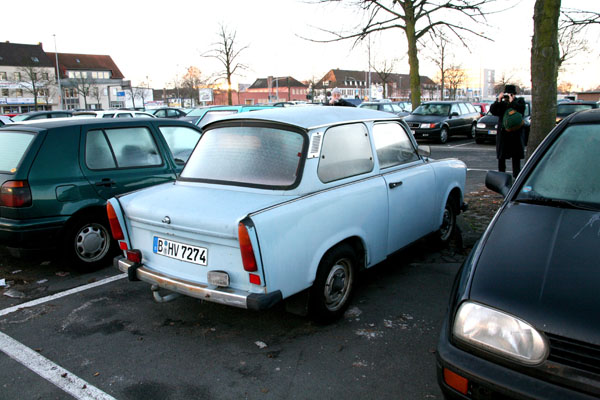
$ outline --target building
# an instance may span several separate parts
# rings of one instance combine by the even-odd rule
[[[577,100],[586,101],[596,101],[596,102],[600,101],[600,91],[596,90],[592,91],[580,92],[577,92]]]
[[[266,78],[259,78],[250,86],[239,91],[239,104],[264,104],[282,101],[307,101],[308,86],[290,76],[280,77],[274,77],[270,76]]]
[[[129,91],[129,97],[134,97],[136,103],[143,104],[145,91],[140,91],[140,94],[136,93],[136,88],[126,87],[126,82],[122,73],[109,55],[99,55],[58,53],[58,62],[60,73],[60,79],[63,95],[61,99],[65,109],[100,109],[119,108],[125,106],[127,97],[125,89]],[[57,53],[47,52],[48,57],[54,61]]]
[[[409,100],[410,96],[410,76],[407,74],[399,74],[393,73],[385,74],[379,74],[375,72],[332,69],[320,80],[314,85],[314,98],[324,102],[328,92],[335,88],[340,88],[343,98],[376,99],[387,98],[401,100]],[[421,76],[421,95],[424,100],[433,99],[436,94],[437,85],[429,78],[425,76]]]
[[[11,43],[7,41],[0,43],[0,113],[5,114],[13,113],[17,114],[37,110],[48,110],[54,108],[58,103],[58,99],[56,87],[55,69],[52,60],[44,51],[41,42],[35,45]]]

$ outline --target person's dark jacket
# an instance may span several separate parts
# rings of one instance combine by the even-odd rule
[[[349,102],[342,98],[340,98],[340,99],[332,104],[330,105],[335,106],[341,106],[352,107],[356,107],[355,105]]]
[[[509,132],[504,130],[502,121],[504,113],[508,108],[512,108],[518,112],[524,114],[526,106],[524,99],[515,97],[511,103],[504,101],[495,101],[490,107],[490,113],[498,117],[498,126],[496,140],[496,151],[498,160],[499,158],[507,159],[514,158],[523,159],[524,157],[524,127],[522,127],[517,130]]]

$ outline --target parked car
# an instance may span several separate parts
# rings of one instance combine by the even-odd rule
[[[0,127],[13,122],[11,118],[7,116],[3,115],[0,115]]]
[[[390,102],[363,102],[357,107],[362,108],[381,111],[392,113],[400,117],[404,117],[410,114],[410,112],[404,111],[398,104]]]
[[[412,112],[412,103],[409,101],[397,101],[399,102],[394,102],[399,106],[403,109],[403,110],[408,112]]]
[[[202,137],[177,181],[111,199],[107,208],[113,234],[126,252],[115,259],[115,265],[133,280],[141,280],[166,289],[213,302],[249,309],[265,309],[282,300],[291,299],[318,320],[329,321],[342,315],[353,293],[358,271],[375,265],[396,251],[429,234],[444,242],[449,240],[456,228],[456,217],[464,207],[463,199],[466,165],[457,159],[433,161],[422,154],[408,128],[399,118],[376,111],[342,107],[296,107],[232,115],[206,125]]]
[[[569,101],[567,102],[561,102],[557,104],[557,110],[556,123],[558,124],[563,119],[567,116],[575,112],[592,109],[598,108],[598,103],[594,101]]]
[[[600,275],[598,250],[600,222],[600,110],[581,112],[568,117],[548,135],[531,157],[514,183],[510,175],[493,171],[487,173],[486,186],[505,196],[503,204],[459,271],[452,292],[437,351],[438,380],[445,397],[451,399],[589,399],[600,397],[600,298],[598,294]]]
[[[477,121],[475,133],[475,139],[476,143],[481,144],[487,142],[495,143],[498,129],[498,117],[493,115],[488,112],[488,113]],[[531,116],[531,103],[526,100],[526,108],[523,116],[524,124],[524,144],[527,145],[530,130]]]
[[[418,107],[408,116],[405,118],[416,139],[431,139],[436,140],[440,143],[446,143],[449,137],[453,135],[462,134],[469,138],[475,137],[475,127],[479,114],[471,104],[458,101],[437,101],[423,103]]]
[[[235,106],[219,106],[205,107],[194,109],[184,117],[182,119],[201,127],[213,121],[228,115],[252,111],[265,110],[263,109],[273,108],[272,106],[260,105],[237,105]],[[282,108],[281,106],[276,108]]]
[[[11,118],[13,122],[18,122],[22,121],[42,119],[59,118],[66,118],[72,116],[72,111],[66,110],[60,111],[34,111],[22,114],[16,115]]]
[[[187,115],[186,112],[180,109],[171,107],[162,107],[164,108],[159,108],[146,110],[148,113],[153,115],[158,118],[173,118],[175,119],[183,117]]]
[[[104,264],[115,255],[116,242],[111,241],[105,210],[106,199],[122,193],[173,180],[182,169],[184,164],[200,136],[201,132],[186,122],[165,119],[129,120],[68,118],[68,120],[48,120],[34,124],[8,125],[0,129],[0,244],[20,248],[60,247],[72,263],[85,269],[91,269]]]
[[[88,110],[86,111],[79,111],[73,113],[73,117],[78,118],[157,118],[152,114],[144,111],[128,110],[112,110],[100,111]]]
[[[491,103],[483,102],[479,102],[481,103],[471,103],[475,109],[479,112],[480,116],[481,117],[482,117],[488,113]]]

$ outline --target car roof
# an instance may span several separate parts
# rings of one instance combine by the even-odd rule
[[[26,116],[33,115],[44,115],[58,113],[65,113],[69,114],[73,112],[70,110],[45,110],[43,111],[32,111],[25,113],[19,115],[28,115]]]
[[[453,100],[441,100],[437,101],[427,101],[420,104],[453,104],[460,103],[464,103],[467,101]]]
[[[574,113],[569,116],[569,124],[574,123],[596,123],[600,122],[600,108],[593,109],[585,110],[578,112]]]
[[[25,124],[15,123],[4,126],[0,129],[6,130],[10,129],[43,131],[57,128],[73,126],[81,126],[92,125],[104,127],[105,126],[133,126],[138,125],[143,122],[164,122],[170,125],[181,125],[190,127],[194,126],[187,121],[181,121],[176,119],[160,118],[154,118],[150,119],[142,118],[129,118],[123,119],[111,118],[102,119],[104,118],[58,118],[56,119],[48,119],[38,123],[32,124]]]
[[[352,122],[380,120],[399,120],[401,119],[393,114],[369,109],[354,107],[326,106],[318,107],[291,107],[283,108],[279,107],[246,113],[241,113],[229,115],[205,125],[205,129],[219,123],[227,121],[242,120],[250,120],[274,122],[294,126],[308,130],[338,124]]]

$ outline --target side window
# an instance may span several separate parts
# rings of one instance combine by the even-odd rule
[[[393,109],[391,105],[389,104],[384,104],[383,107],[383,111],[388,112],[393,112]]]
[[[409,163],[418,160],[419,158],[407,134],[400,124],[394,123],[380,123],[373,126],[373,137],[380,168],[384,168]]]
[[[322,148],[318,169],[318,175],[321,181],[325,183],[372,171],[374,164],[367,128],[364,124],[357,123],[329,128],[325,133]]]
[[[139,127],[127,128],[111,129],[105,131],[116,158],[118,167],[120,168],[129,167],[140,167],[160,165],[162,161],[156,145],[148,128]]]
[[[161,110],[157,111],[154,115],[158,118],[163,118],[167,116],[167,114],[166,110]]]
[[[105,114],[101,117],[104,118],[113,118],[114,116],[114,114],[112,113],[108,114]]]
[[[145,113],[134,113],[134,116],[137,118],[152,118],[151,116]]]
[[[479,113],[479,111],[470,103],[465,103],[466,106],[469,111],[469,112],[474,113]]]
[[[179,115],[177,111],[175,110],[167,110],[166,112],[166,116],[172,118],[177,118]]]
[[[118,118],[133,118],[133,116],[129,113],[120,113],[115,116]]]
[[[466,114],[470,113],[470,112],[467,107],[465,103],[459,103],[459,107],[461,111],[461,114]]]
[[[459,115],[461,114],[460,110],[458,106],[458,104],[452,104],[450,114],[455,113],[455,112],[459,114]]]
[[[92,130],[86,134],[85,161],[87,167],[93,170],[98,169],[106,169],[117,168],[111,150],[102,130]]]
[[[191,128],[180,126],[169,127],[167,126],[163,126],[158,128],[165,139],[176,162],[179,161],[186,162],[194,149],[200,137],[200,133],[196,130]]]

